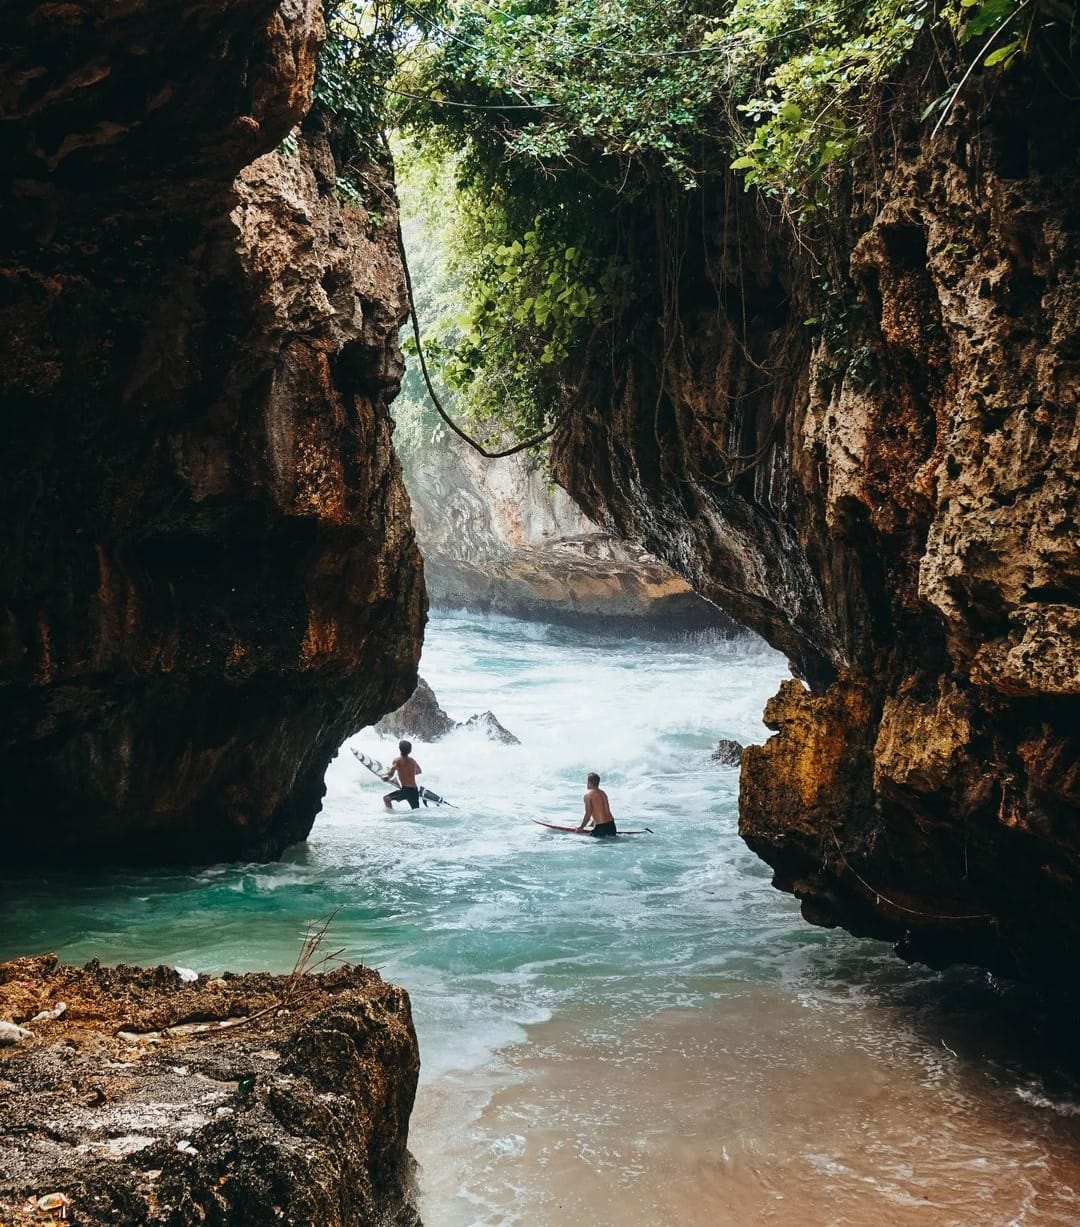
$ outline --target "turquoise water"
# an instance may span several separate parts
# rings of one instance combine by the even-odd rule
[[[763,741],[760,711],[787,671],[784,660],[757,640],[617,641],[549,626],[441,615],[430,623],[421,671],[456,720],[489,709],[523,744],[503,747],[470,730],[413,749],[427,783],[459,808],[383,811],[383,786],[347,752],[350,745],[388,762],[396,747],[367,729],[352,739],[329,767],[326,803],[308,842],[272,865],[221,865],[189,872],[52,873],[2,882],[0,957],[51,950],[66,960],[166,964],[206,971],[291,968],[306,926],[337,909],[329,943],[410,990],[424,1064],[412,1144],[423,1164],[428,1225],[713,1222],[719,1196],[732,1223],[770,1221],[774,1196],[804,1223],[1071,1224],[1080,1221],[1080,1106],[1073,1082],[1029,1024],[1042,1006],[972,970],[939,974],[901,964],[881,945],[809,927],[737,837],[737,772],[709,761],[716,740]],[[578,820],[585,774],[598,770],[618,821],[655,833],[605,842],[543,831],[530,820]],[[606,1154],[622,1146],[618,1177],[591,1191],[598,1137]],[[687,1200],[660,1204],[655,1189],[678,1187]],[[648,1139],[627,1140],[646,1116]],[[566,1116],[556,1136],[543,1130]]]
[[[787,671],[781,658],[757,640],[672,643],[621,641],[505,619],[436,617],[429,627],[421,670],[446,710],[459,720],[489,708],[523,745],[498,746],[472,730],[414,749],[426,783],[459,807],[383,812],[383,787],[347,750],[352,745],[388,763],[397,746],[367,730],[350,740],[328,770],[326,801],[309,840],[273,865],[222,865],[192,872],[53,874],[7,883],[0,911],[0,957],[49,950],[72,962],[90,959],[188,967],[201,971],[291,968],[305,924],[340,908],[333,926],[334,945],[411,990],[427,1075],[474,1060],[571,1003],[619,1002],[619,1015],[693,1003],[708,994],[707,978],[726,966],[770,978],[794,951],[819,946],[823,935],[797,923],[794,902],[766,888],[768,873],[734,836],[737,772],[708,762],[718,737],[760,741],[768,734],[759,718],[765,700]],[[546,832],[529,820],[578,821],[586,772],[599,771],[618,820],[656,833],[603,845]]]

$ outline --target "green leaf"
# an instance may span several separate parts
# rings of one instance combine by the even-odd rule
[[[963,43],[1000,25],[1017,11],[1019,6],[1016,0],[983,0],[978,10],[967,23],[961,33],[959,42]]]
[[[951,95],[951,90],[933,100],[925,107],[920,116],[920,122],[926,121],[935,109],[939,109],[946,105]]]
[[[983,62],[985,67],[991,67],[1010,60],[1020,47],[1022,40],[1018,38],[993,52],[986,57]]]

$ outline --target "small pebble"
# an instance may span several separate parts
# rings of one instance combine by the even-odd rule
[[[8,1046],[13,1045],[32,1037],[33,1033],[25,1028],[10,1022],[0,1021],[0,1046]]]
[[[30,1022],[34,1022],[59,1019],[66,1012],[66,1004],[60,1001],[53,1009],[41,1011],[32,1018]]]

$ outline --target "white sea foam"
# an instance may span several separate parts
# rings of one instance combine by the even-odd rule
[[[1050,1111],[1060,1116],[1067,1117],[1080,1117],[1080,1102],[1074,1099],[1065,1100],[1052,1098],[1034,1089],[1026,1087],[1017,1087],[1014,1092],[1018,1098],[1036,1108]]]

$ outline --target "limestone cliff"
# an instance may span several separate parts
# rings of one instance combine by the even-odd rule
[[[559,487],[552,488],[539,465],[525,453],[488,461],[446,433],[436,446],[406,454],[404,461],[432,604],[506,614],[520,618],[574,623],[600,629],[669,634],[708,627],[734,633],[739,629],[718,608],[694,593],[687,582],[645,551],[610,534],[589,520]]]
[[[414,686],[426,597],[386,408],[403,370],[395,339],[406,305],[392,231],[338,200],[334,160],[322,124],[308,113],[323,24],[319,0],[239,0],[48,4],[8,0],[2,14],[0,326],[7,346],[0,377],[5,437],[0,472],[0,828],[8,856],[122,855],[191,860],[271,856],[307,834],[320,803],[325,765],[345,736],[401,703]],[[273,151],[299,123],[288,150]]]
[[[555,473],[591,516],[649,547],[706,595],[787,652],[804,681],[787,681],[765,714],[778,735],[744,753],[740,802],[742,835],[775,870],[775,884],[800,896],[807,919],[896,940],[903,955],[936,963],[957,958],[1032,977],[1061,976],[1080,950],[1080,552],[1077,548],[1080,355],[1080,117],[1044,79],[975,74],[935,139],[917,117],[940,79],[929,56],[881,99],[878,135],[847,196],[839,192],[810,259],[762,203],[738,189],[655,200],[626,220],[640,281],[634,315],[610,369],[586,372],[586,395],[553,445]],[[672,254],[671,233],[687,235],[681,266]]]

